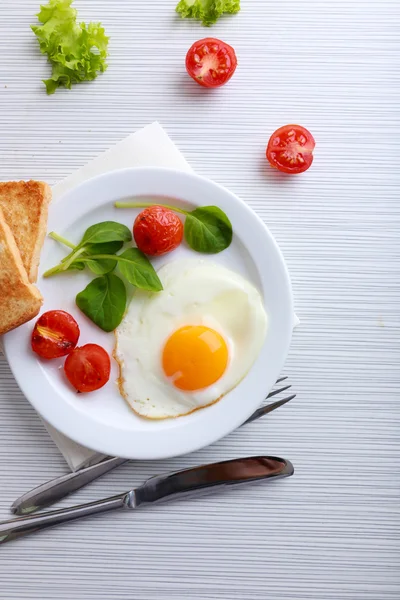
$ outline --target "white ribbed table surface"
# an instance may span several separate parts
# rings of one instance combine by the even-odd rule
[[[298,395],[295,401],[262,421],[238,431],[212,447],[183,458],[158,463],[130,463],[77,494],[73,501],[87,501],[120,492],[161,471],[242,455],[277,454],[293,460],[296,476],[284,481],[161,506],[138,513],[112,514],[50,530],[0,548],[0,600],[170,599],[233,600],[397,600],[400,596],[400,243],[399,0],[242,0],[242,12],[209,30],[174,18],[174,0],[75,0],[82,20],[101,20],[111,38],[109,71],[95,82],[46,97],[41,81],[50,71],[29,28],[40,0],[2,0],[0,8],[0,179],[41,178],[53,184],[137,128],[158,119],[197,172],[223,184],[246,200],[267,223],[281,246],[292,275],[297,311],[302,323],[296,332],[285,371]],[[9,517],[9,505],[19,494],[67,469],[32,408],[20,393],[2,356],[0,362],[0,519]],[[212,93],[195,86],[184,73],[184,56],[192,42],[211,33],[236,47],[240,67],[228,86]],[[299,122],[311,130],[317,141],[314,165],[305,176],[281,177],[266,166],[263,153],[271,131],[288,122]]]

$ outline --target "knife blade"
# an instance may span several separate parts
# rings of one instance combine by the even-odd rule
[[[27,516],[0,523],[0,544],[8,542],[12,540],[46,528],[88,516],[117,509],[135,509],[145,505],[149,505],[190,495],[194,496],[225,487],[268,479],[281,478],[291,476],[295,471],[290,461],[277,457],[259,456],[242,458],[210,464],[164,475],[152,477],[139,487],[119,495],[86,504],[36,515]]]

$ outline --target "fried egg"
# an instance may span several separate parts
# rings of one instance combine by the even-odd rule
[[[116,331],[116,343],[114,355],[120,366],[119,387],[121,394],[136,413],[150,419],[163,419],[185,415],[216,402],[234,388],[247,374],[262,348],[267,332],[267,317],[261,296],[257,289],[242,276],[220,265],[203,260],[180,260],[168,263],[159,270],[158,274],[163,284],[164,290],[156,294],[136,290],[124,319]]]

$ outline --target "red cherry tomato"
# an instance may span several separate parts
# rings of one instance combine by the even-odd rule
[[[295,174],[304,172],[310,167],[313,161],[313,152],[315,145],[315,141],[311,133],[305,127],[290,124],[280,128],[273,133],[268,143],[266,154],[268,160],[272,166],[285,173]]]
[[[183,224],[177,215],[172,211],[162,206],[154,205],[143,210],[137,217],[134,223],[133,232],[135,241],[139,249],[146,254],[154,256],[159,256],[169,252],[178,247],[182,240],[183,236]]]
[[[215,38],[204,38],[194,43],[186,54],[186,69],[189,75],[199,84],[204,87],[211,88],[222,86],[231,78],[237,67],[237,60],[235,52],[233,48],[224,42]]]
[[[106,351],[101,347],[95,344],[87,344],[83,346],[75,348],[65,361],[64,370],[67,378],[74,388],[80,392],[90,392],[98,389],[104,386],[110,378],[111,363],[110,358]]]
[[[75,347],[78,341],[80,333],[79,326],[73,317],[67,312],[60,310],[53,310],[42,314],[36,323],[32,333],[31,342],[31,346],[33,351],[43,358],[50,359],[64,356],[70,353]]]

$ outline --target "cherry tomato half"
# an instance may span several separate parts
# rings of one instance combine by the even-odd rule
[[[67,312],[60,310],[53,310],[42,314],[36,323],[31,336],[31,346],[33,351],[43,358],[50,359],[61,357],[70,353],[75,347],[78,341],[80,333],[79,326],[73,317]]]
[[[90,392],[98,389],[104,386],[110,378],[111,364],[110,358],[106,351],[100,346],[95,344],[87,344],[83,346],[75,348],[65,361],[64,370],[67,378],[74,388],[80,392]]]
[[[214,38],[204,38],[194,43],[186,54],[186,69],[189,75],[199,84],[204,87],[211,88],[222,86],[231,78],[237,67],[237,60],[235,52],[233,48],[221,40]]]
[[[177,215],[172,211],[162,206],[154,205],[143,210],[137,217],[134,223],[133,232],[135,241],[139,249],[146,254],[154,256],[159,256],[169,252],[178,247],[182,240],[183,236],[183,224]]]
[[[266,154],[268,160],[273,167],[285,173],[296,174],[306,171],[311,165],[313,161],[313,152],[315,145],[315,141],[311,133],[305,128],[301,126],[290,124],[280,128],[273,133],[268,143]]]

